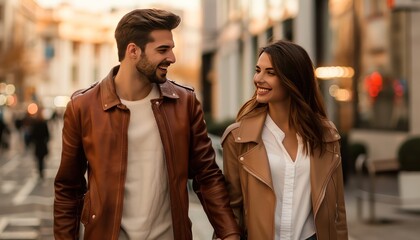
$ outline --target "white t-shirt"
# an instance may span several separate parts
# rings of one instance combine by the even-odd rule
[[[277,126],[268,114],[263,128],[262,137],[268,156],[271,172],[274,190],[276,195],[275,222],[275,240],[300,240],[307,239],[315,233],[315,228],[312,210],[311,198],[310,171],[310,157],[303,152],[303,144],[301,139],[297,134],[298,142],[298,149],[295,161],[293,161],[283,145],[283,140],[285,136],[284,132]]]
[[[167,172],[163,148],[159,132],[151,106],[151,99],[159,98],[159,91],[154,83],[152,90],[146,98],[136,101],[129,101],[121,99],[122,103],[130,109],[130,120],[128,130],[128,153],[127,172],[125,186],[123,211],[120,235],[119,239],[141,240],[152,239],[173,239],[173,234],[170,201]]]

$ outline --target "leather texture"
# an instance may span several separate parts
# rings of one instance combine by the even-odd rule
[[[224,171],[228,186],[228,190],[230,194],[231,204],[238,222],[242,230],[242,239],[255,240],[263,239],[267,240],[274,239],[274,217],[276,201],[267,154],[261,136],[267,113],[267,107],[261,107],[254,110],[252,116],[244,118],[241,122],[235,123],[227,128],[222,139],[224,162]],[[341,161],[339,135],[334,125],[325,121],[327,136],[325,140],[327,148],[321,157],[318,150],[310,158],[310,173],[312,206],[316,229],[317,239],[328,240],[337,239],[341,240],[348,239]]]
[[[79,239],[79,222],[83,223],[85,228],[84,239],[95,240],[118,239],[121,223],[125,180],[127,165],[127,132],[130,115],[128,108],[122,104],[116,93],[113,78],[120,67],[114,67],[106,78],[87,89],[76,92],[67,106],[64,117],[62,159],[55,181],[54,220],[54,231],[55,239]],[[225,187],[224,176],[215,162],[215,154],[208,136],[201,106],[195,95],[194,91],[168,80],[159,85],[160,98],[151,100],[151,104],[161,136],[167,168],[174,234],[176,240],[192,240],[191,222],[188,216],[188,197],[187,182],[188,178],[193,179],[196,192],[200,195],[204,209],[218,236],[222,237],[240,232],[229,204],[228,194]],[[87,170],[87,181],[84,179]],[[147,191],[143,195],[147,198]]]

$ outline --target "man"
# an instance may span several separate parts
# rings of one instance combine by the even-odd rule
[[[180,24],[180,17],[164,10],[148,9],[139,9],[126,14],[119,22],[115,32],[120,66],[114,67],[106,78],[88,89],[75,92],[67,106],[64,118],[62,159],[55,181],[54,224],[55,239],[78,239],[79,221],[85,226],[84,239],[168,239],[185,240],[192,239],[191,224],[188,215],[188,204],[187,179],[192,178],[195,191],[199,197],[217,236],[223,239],[239,239],[239,230],[230,207],[223,176],[215,161],[214,154],[203,118],[203,112],[193,90],[176,84],[166,79],[168,67],[176,61],[173,51],[174,45],[172,30]],[[87,184],[84,176],[87,169]]]

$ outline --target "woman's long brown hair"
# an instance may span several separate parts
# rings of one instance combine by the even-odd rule
[[[312,155],[315,149],[319,148],[321,155],[325,149],[324,139],[325,129],[324,122],[327,118],[325,109],[318,84],[316,79],[312,62],[306,51],[300,46],[291,42],[279,40],[264,47],[260,51],[259,56],[264,52],[269,55],[274,69],[276,73],[279,77],[282,85],[289,93],[291,98],[290,115],[289,121],[291,126],[293,126],[306,144],[304,144],[304,151]],[[256,108],[268,105],[256,102],[256,92],[254,96],[244,104],[238,112],[236,120],[239,121],[252,112]]]

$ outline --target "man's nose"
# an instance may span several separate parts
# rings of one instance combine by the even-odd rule
[[[174,53],[172,52],[174,51],[170,51],[169,56],[168,54],[167,61],[168,61],[172,63],[175,63],[176,62],[176,58]]]

